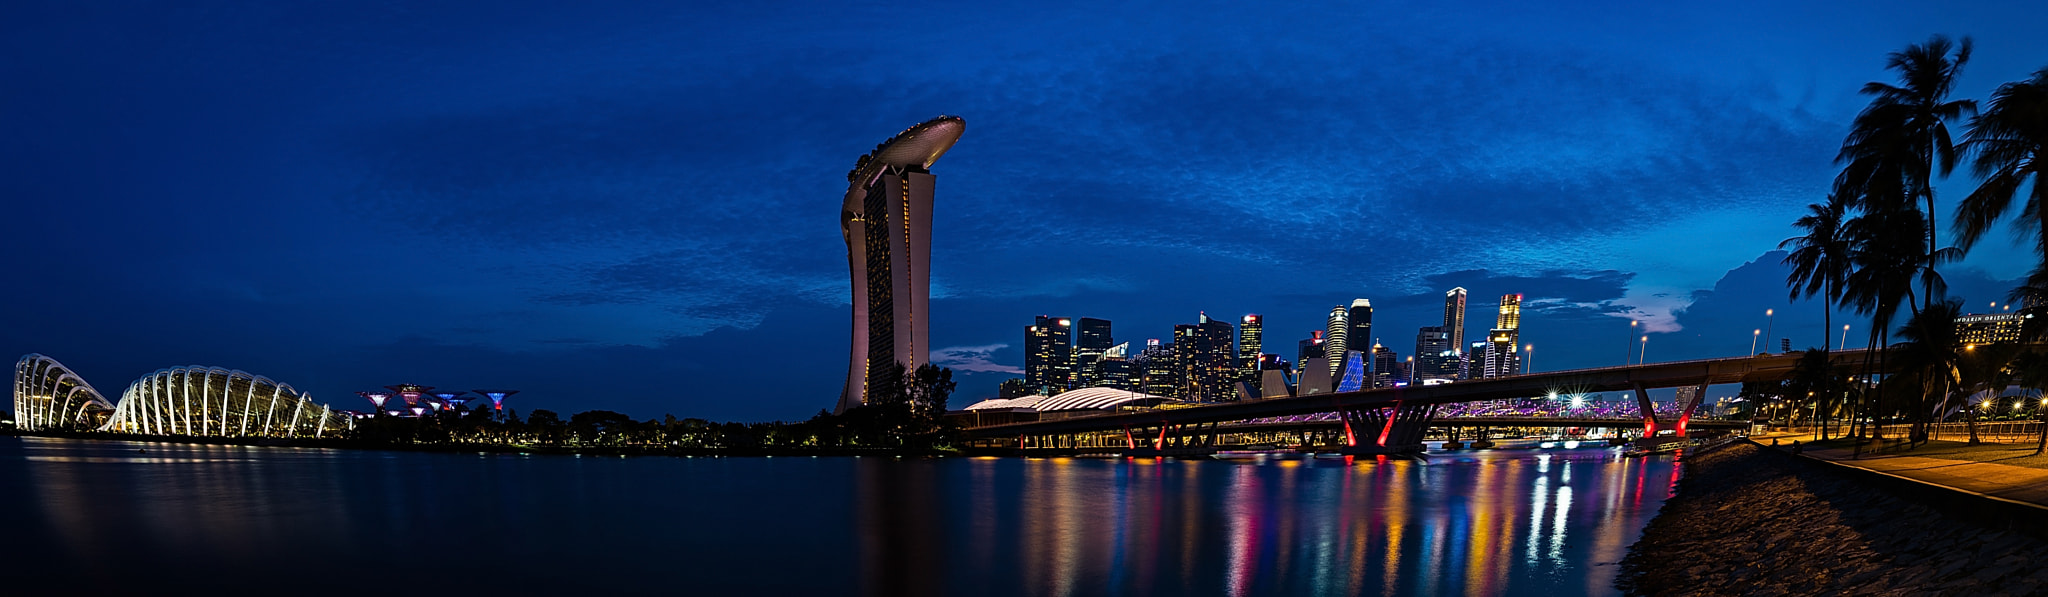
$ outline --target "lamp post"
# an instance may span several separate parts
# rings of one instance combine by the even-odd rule
[[[1641,350],[1638,361],[1639,364],[1646,364],[1646,355],[1648,335],[1643,335],[1641,338]]]
[[[1846,335],[1849,330],[1850,326],[1849,324],[1844,324],[1842,331],[1840,342],[1838,346],[1838,351],[1845,350],[1846,342]]]
[[[1625,362],[1627,361],[1626,352],[1632,352],[1635,336],[1636,338],[1636,328],[1639,323],[1637,320],[1631,320],[1630,324],[1631,328],[1629,332],[1627,346],[1625,346]]]
[[[1414,356],[1410,356],[1406,357],[1408,380],[1408,385],[1413,386],[1415,377]]]
[[[1766,313],[1767,317],[1767,325],[1765,333],[1772,333],[1772,325],[1774,321],[1774,309],[1767,309]],[[1767,353],[1772,341],[1765,341],[1764,345],[1764,349]]]
[[[1756,353],[1755,348],[1762,332],[1761,328],[1753,331],[1752,346],[1747,355],[1754,357]]]
[[[1525,362],[1527,373],[1534,374],[1533,361],[1533,344],[1525,345]]]

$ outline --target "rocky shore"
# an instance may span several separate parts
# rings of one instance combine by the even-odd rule
[[[2048,595],[2048,540],[1990,529],[1754,445],[1743,443],[1686,459],[1677,495],[1667,502],[1623,560],[1616,586],[1629,595]]]

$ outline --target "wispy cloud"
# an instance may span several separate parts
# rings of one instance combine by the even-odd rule
[[[993,344],[978,346],[959,346],[936,349],[931,352],[931,362],[958,371],[968,372],[1022,374],[1022,367],[997,363],[992,359],[995,351],[1008,347],[1008,344]]]

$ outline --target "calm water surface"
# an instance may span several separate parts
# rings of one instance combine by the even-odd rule
[[[1212,461],[1093,459],[641,458],[442,454],[124,443],[0,437],[0,553],[13,589],[107,593],[359,594],[624,592],[665,594],[1262,595],[1610,594],[1616,563],[1669,493],[1679,466],[1668,459],[1624,460],[1611,450],[1504,451],[1431,456],[1428,462],[1296,458]]]

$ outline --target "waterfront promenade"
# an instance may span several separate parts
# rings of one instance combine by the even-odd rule
[[[1630,595],[1828,594],[2041,594],[2048,591],[2048,571],[2032,564],[2048,558],[2048,540],[2012,529],[2010,509],[2031,507],[2007,500],[1999,513],[1983,506],[1989,499],[1877,475],[1869,469],[1833,465],[1827,448],[1795,455],[1783,439],[1777,449],[1743,443],[1681,460],[1686,471],[1678,489],[1624,560],[1617,586]]]
[[[1934,485],[1969,494],[2028,504],[2040,510],[2041,515],[2048,516],[2048,468],[2036,463],[2048,459],[2032,456],[2032,445],[1993,444],[1974,446],[1954,446],[1935,444],[1920,449],[1901,453],[1857,454],[1848,447],[1825,447],[1803,450],[1803,455],[1855,468]],[[2005,464],[2009,461],[2024,462],[2034,466]],[[1966,454],[1976,458],[1959,458]]]

